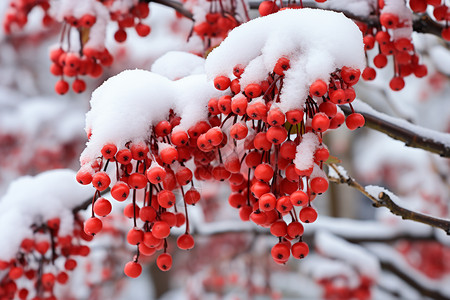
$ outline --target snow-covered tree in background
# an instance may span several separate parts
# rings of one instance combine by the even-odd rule
[[[0,152],[2,198],[0,202],[0,299],[115,299],[122,298],[207,299],[288,298],[359,299],[449,299],[449,183],[450,129],[448,100],[450,67],[448,0],[400,0],[264,2],[260,3],[234,0],[176,2],[172,1],[98,0],[10,0],[1,4],[4,17],[1,37]]]

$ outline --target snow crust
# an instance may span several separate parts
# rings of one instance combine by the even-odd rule
[[[278,59],[283,56],[290,59],[290,69],[285,72],[284,84],[280,100],[280,109],[284,112],[294,108],[302,107],[309,92],[309,87],[315,80],[321,79],[328,83],[330,73],[344,66],[361,69],[365,66],[364,50],[361,33],[356,24],[340,13],[315,9],[286,9],[270,15],[254,19],[232,30],[224,41],[210,53],[206,60],[205,68],[207,76],[211,80],[220,75],[232,77],[233,68],[237,65],[245,66],[245,70],[241,77],[240,84],[244,87],[251,83],[261,83],[273,69]]]
[[[211,97],[219,97],[222,93],[214,88],[212,84],[206,81],[205,75],[192,75],[176,81],[172,81],[165,77],[148,71],[137,70],[128,70],[110,78],[94,91],[91,98],[91,109],[86,115],[86,133],[91,131],[92,135],[80,157],[81,165],[96,158],[105,144],[110,143],[116,144],[119,150],[124,147],[127,142],[137,143],[146,141],[151,134],[151,126],[167,118],[171,109],[181,117],[181,123],[172,130],[186,130],[199,121],[207,119],[207,104]]]
[[[67,169],[60,169],[41,173],[35,177],[29,176],[23,176],[11,183],[6,193],[0,200],[0,244],[9,246],[0,247],[0,260],[9,260],[14,256],[21,243],[24,238],[33,238],[32,224],[41,224],[50,219],[60,217],[60,229],[59,233],[62,235],[70,234],[73,229],[73,218],[72,209],[83,202],[92,195],[93,191],[92,187],[82,186],[75,179],[75,172]]]

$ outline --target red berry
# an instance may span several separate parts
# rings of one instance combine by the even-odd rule
[[[275,245],[274,245],[271,250],[271,254],[273,258],[276,262],[285,263],[289,259],[290,253],[290,247],[288,246],[284,243],[279,243]]]
[[[24,272],[23,268],[19,267],[12,267],[9,271],[8,275],[10,279],[15,280],[19,279],[23,274]]]
[[[159,239],[163,239],[169,236],[170,232],[170,226],[166,223],[168,222],[160,221],[156,221],[153,225],[152,229],[152,233],[154,237]]]
[[[109,186],[111,182],[111,180],[109,176],[106,172],[98,172],[93,176],[92,180],[92,184],[98,191],[102,191],[106,190]]]
[[[256,168],[254,174],[255,178],[262,181],[267,182],[269,182],[272,178],[274,174],[274,171],[271,165],[267,164],[263,163],[265,164],[259,164]]]
[[[229,78],[225,76],[219,76],[214,79],[214,86],[219,90],[225,90],[229,87],[231,82]]]
[[[228,201],[231,207],[235,208],[239,208],[245,205],[247,200],[245,196],[244,198],[244,195],[240,193],[231,193],[228,198]]]
[[[283,214],[283,213],[287,213],[292,210],[293,206],[292,204],[289,196],[282,196],[277,200],[276,207],[277,211]]]
[[[270,193],[265,193],[267,194],[263,194],[259,199],[259,206],[260,210],[265,211],[270,211],[274,209],[275,209],[277,200],[274,194]]]
[[[77,79],[73,81],[72,86],[72,90],[77,93],[81,93],[85,91],[86,89],[86,84],[84,80],[80,79]]]
[[[344,66],[341,70],[341,76],[345,83],[346,83],[351,86],[357,83],[360,77],[361,73],[359,69],[355,69],[347,67]]]
[[[153,184],[156,184],[161,183],[164,179],[166,177],[167,173],[164,168],[157,166],[156,166],[149,168],[146,172],[147,180]]]
[[[311,124],[313,129],[317,132],[322,132],[326,131],[329,127],[330,123],[330,121],[327,115],[323,113],[317,113],[313,118]]]
[[[297,206],[303,206],[307,204],[309,199],[308,195],[303,191],[302,190],[298,190],[298,191],[293,192],[290,197],[290,202],[291,200],[292,205]]]
[[[102,228],[102,221],[99,219],[95,217],[91,217],[85,221],[84,228],[84,232],[89,235],[94,235],[100,232]]]
[[[330,94],[330,101],[335,104],[344,104],[345,102],[346,97],[345,93],[343,89],[339,89],[332,91]]]
[[[264,1],[260,3],[258,10],[260,15],[262,16],[266,16],[273,13],[277,12],[279,9],[280,8],[276,5],[275,1]]]
[[[184,131],[178,131],[176,132],[172,132],[171,138],[171,142],[176,146],[183,146],[187,144],[189,140],[189,138],[188,134]]]
[[[126,165],[131,163],[132,155],[131,151],[128,149],[121,149],[123,150],[119,150],[116,154],[116,160],[121,164]]]
[[[169,208],[173,206],[175,204],[176,198],[172,191],[168,190],[162,190],[157,194],[158,204],[161,206],[165,208]]]
[[[271,149],[272,145],[272,144],[267,138],[267,136],[265,132],[259,132],[255,137],[253,141],[253,142],[255,149],[262,151],[267,151]]]
[[[112,187],[111,191],[111,195],[115,200],[120,201],[125,201],[128,197],[130,190],[129,186],[125,182],[119,181]]]
[[[131,219],[135,217],[133,216],[139,216],[140,212],[140,207],[137,205],[132,204],[134,203],[130,203],[126,205],[123,212],[126,217]]]
[[[309,248],[307,244],[303,242],[298,242],[292,245],[292,254],[294,258],[300,259],[304,258],[308,255],[309,251]]]
[[[363,116],[361,114],[357,113],[353,113],[348,116],[347,117],[345,121],[347,126],[350,130],[354,130],[363,126],[364,126],[365,120]]]
[[[119,43],[124,43],[127,38],[127,34],[125,30],[123,28],[119,28],[115,33],[114,36],[115,40]]]
[[[273,71],[277,74],[281,76],[284,76],[284,72],[290,68],[290,61],[289,59],[285,57],[280,57],[274,67]]]
[[[277,109],[279,108],[273,109],[274,108],[270,109],[267,115],[267,121],[270,125],[275,126],[282,126],[285,122],[285,114],[281,112],[281,110]]]
[[[244,90],[245,95],[250,98],[255,98],[260,96],[262,92],[262,88],[261,85],[254,83],[247,85]]]
[[[220,97],[218,101],[218,107],[219,111],[225,115],[229,115],[227,114],[231,113],[231,96],[227,95],[223,95],[225,96]]]
[[[442,29],[441,34],[442,38],[447,41],[450,41],[450,27],[446,27]]]
[[[373,60],[375,67],[380,68],[384,68],[387,64],[387,58],[384,54],[380,53],[381,54],[376,55]]]
[[[296,238],[302,235],[304,231],[304,227],[303,226],[300,222],[294,222],[296,221],[292,222],[287,226],[287,235],[292,238]]]
[[[362,76],[363,79],[367,81],[374,80],[376,76],[376,70],[370,67],[366,67],[363,71]]]
[[[102,148],[101,152],[104,158],[106,159],[110,159],[114,157],[117,151],[117,149],[116,145],[112,144],[105,144]]]
[[[147,24],[138,23],[135,27],[135,29],[137,33],[140,37],[145,37],[149,35],[151,30],[150,26],[146,25]]]
[[[184,250],[188,250],[193,248],[195,243],[194,239],[193,239],[192,235],[186,233],[178,237],[177,241],[177,245],[180,249]]]
[[[128,184],[131,188],[136,189],[142,189],[146,187],[148,182],[146,176],[142,174],[138,173],[132,173],[128,178]]]
[[[131,245],[136,245],[142,242],[144,238],[144,233],[141,229],[137,228],[133,228],[129,230],[127,234],[127,242]]]
[[[420,13],[422,13],[426,11],[427,5],[427,1],[425,0],[410,0],[409,3],[410,8],[415,12]]]
[[[172,265],[172,258],[170,254],[166,253],[163,253],[159,255],[156,261],[158,268],[162,271],[167,271],[171,269]]]
[[[392,90],[397,91],[398,91],[404,88],[405,84],[405,83],[402,77],[395,77],[390,81],[389,85]]]
[[[286,129],[283,127],[273,126],[275,127],[270,127],[267,131],[266,136],[268,140],[272,143],[276,145],[278,145],[282,143],[286,140],[288,134]]]
[[[67,259],[65,263],[64,268],[69,271],[70,271],[75,269],[77,265],[77,262],[73,259]]]
[[[290,160],[294,159],[296,154],[296,147],[297,147],[294,141],[290,141],[288,140],[283,143],[280,148],[280,154],[282,158]]]
[[[171,164],[178,160],[178,153],[176,149],[172,146],[169,146],[165,148],[159,151],[161,152],[159,153],[162,161],[167,164]]]
[[[286,235],[287,233],[287,226],[286,222],[282,220],[279,220],[271,224],[270,229],[271,234],[275,236],[276,237],[282,237]]]
[[[194,188],[194,187],[190,187],[192,188],[186,192],[185,195],[184,200],[185,200],[187,204],[194,205],[200,200],[201,196],[197,189]]]
[[[299,216],[300,220],[304,223],[313,223],[317,218],[317,211],[313,208],[309,206],[308,206],[306,207],[305,207],[300,211]]]
[[[57,81],[55,85],[55,90],[58,94],[62,95],[67,93],[69,89],[69,84],[65,81],[61,79],[62,80]]]
[[[139,277],[142,272],[142,267],[139,263],[132,261],[130,261],[125,265],[124,270],[125,275],[129,276],[127,277],[135,278]]]
[[[303,110],[294,109],[296,110],[291,110],[286,113],[286,117],[288,122],[293,125],[295,125],[299,123],[303,120],[303,116],[304,114]]]
[[[241,116],[245,114],[247,109],[248,103],[248,101],[246,97],[242,95],[238,96],[236,96],[236,97],[232,99],[231,106],[231,110],[236,114]]]
[[[92,27],[96,22],[96,16],[89,14],[84,14],[80,19],[80,26],[88,28]]]
[[[103,217],[108,215],[112,210],[112,206],[110,202],[106,199],[102,197],[102,198],[97,199],[94,204],[94,212],[95,214]]]
[[[396,28],[399,22],[399,20],[398,16],[390,13],[382,13],[380,16],[380,21],[381,25],[388,29],[392,28]]]
[[[80,184],[86,185],[91,183],[92,181],[93,176],[92,176],[91,172],[83,169],[81,169],[77,172],[76,179]]]
[[[247,135],[248,134],[248,130],[247,126],[243,123],[239,122],[232,125],[232,126],[230,129],[230,136],[235,139],[238,140],[244,139]]]
[[[311,189],[314,193],[319,194],[324,193],[328,188],[328,181],[326,178],[320,177],[316,177],[312,179],[310,183]]]

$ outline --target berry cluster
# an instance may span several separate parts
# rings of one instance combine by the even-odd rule
[[[120,43],[126,42],[127,37],[126,28],[134,28],[136,32],[139,36],[144,37],[148,36],[151,30],[150,26],[142,23],[142,19],[147,18],[150,12],[148,3],[144,2],[139,2],[134,6],[130,7],[129,10],[124,12],[118,9],[117,10],[113,9],[110,10],[110,14],[111,20],[117,23],[118,28],[114,35],[115,40]],[[109,4],[104,5],[111,6],[113,2],[109,2]]]
[[[153,133],[148,143],[132,143],[122,146],[120,150],[113,144],[105,144],[101,151],[102,157],[93,164],[85,164],[77,174],[77,180],[82,184],[92,184],[97,191],[93,198],[92,217],[86,221],[84,229],[87,234],[94,235],[101,231],[102,223],[101,218],[111,213],[112,205],[107,199],[99,197],[99,193],[111,186],[111,194],[114,199],[121,202],[126,201],[131,192],[132,202],[127,205],[124,210],[124,215],[133,220],[134,227],[128,232],[127,239],[128,243],[137,246],[137,253],[134,259],[125,266],[125,273],[132,278],[140,275],[141,267],[138,261],[140,253],[149,257],[158,250],[164,250],[157,258],[157,264],[160,269],[166,271],[170,269],[172,264],[172,259],[167,250],[167,239],[173,226],[179,227],[186,223],[186,233],[178,237],[177,244],[180,249],[191,249],[194,245],[194,239],[189,233],[189,223],[187,211],[187,205],[193,205],[200,200],[200,194],[194,186],[193,172],[184,164],[194,156],[198,160],[204,160],[208,158],[191,144],[196,146],[196,137],[212,127],[209,122],[200,122],[189,130],[189,134],[183,131],[172,132],[172,128],[179,124],[180,118],[172,113],[168,120],[162,121],[152,128]],[[184,206],[184,213],[178,211],[174,190],[180,191],[183,196]],[[111,179],[106,171],[109,164],[116,164],[115,176],[115,183],[111,184]],[[141,207],[137,202],[142,199]]]
[[[414,74],[417,78],[421,78],[427,75],[427,66],[419,63],[419,57],[415,52],[411,37],[412,31],[412,20],[410,14],[398,14],[394,12],[384,12],[384,1],[379,1],[379,18],[380,26],[371,26],[364,23],[357,22],[364,36],[363,40],[366,52],[377,47],[379,52],[373,59],[373,66],[380,69],[387,66],[390,56],[393,61],[394,75],[389,84],[390,88],[395,91],[403,90],[405,84],[404,77]],[[362,73],[362,78],[369,81],[375,79],[376,75],[376,71],[373,67],[367,66]],[[406,6],[403,10],[407,11]]]
[[[50,8],[49,0],[12,0],[9,5],[9,8],[6,13],[5,17],[3,21],[3,28],[6,34],[10,34],[15,25],[16,26],[21,29],[27,24],[28,20],[28,15],[36,6],[40,6],[44,12],[42,22],[44,26],[49,26],[53,24],[54,20],[48,13]]]
[[[436,0],[410,0],[409,5],[412,11],[416,13],[426,13],[429,6],[432,9],[434,18],[439,22],[444,22],[445,25],[441,33],[442,38],[446,40],[446,41],[450,41],[450,28],[448,22],[450,19],[450,12],[449,7],[446,1]]]
[[[32,299],[56,299],[53,293],[56,284],[67,284],[69,277],[68,273],[76,268],[77,262],[73,257],[80,256],[87,256],[90,252],[90,248],[79,241],[81,240],[89,241],[93,238],[85,234],[82,228],[83,222],[76,216],[74,229],[71,235],[59,235],[60,222],[60,218],[54,218],[47,221],[45,223],[32,225],[34,233],[33,238],[27,238],[23,239],[19,250],[15,258],[8,261],[0,261],[0,299]],[[55,263],[56,259],[62,260],[63,268],[57,267],[60,265]],[[34,289],[30,290],[27,281],[33,283]]]
[[[349,283],[349,279],[342,275],[334,278],[327,278],[319,280],[318,284],[322,286],[324,290],[323,295],[323,299],[330,300],[348,300],[353,299],[364,300],[368,300],[372,298],[371,287],[374,283],[372,279],[361,275],[357,286],[351,286]]]
[[[317,195],[327,191],[328,181],[322,169],[329,156],[329,151],[322,141],[322,134],[329,129],[335,129],[346,121],[347,127],[352,130],[365,125],[363,116],[354,112],[345,119],[344,115],[338,111],[337,105],[350,104],[356,98],[353,86],[359,79],[361,71],[345,67],[331,74],[329,84],[319,78],[309,88],[309,94],[304,105],[283,113],[278,106],[283,88],[284,73],[290,68],[290,59],[284,56],[279,58],[273,70],[264,81],[240,87],[240,78],[245,72],[244,66],[234,66],[233,73],[235,77],[232,81],[227,76],[217,76],[214,81],[215,87],[220,90],[230,88],[234,96],[223,96],[219,99],[212,98],[207,105],[211,115],[221,115],[223,120],[221,128],[227,120],[232,120],[229,135],[232,155],[227,158],[212,169],[213,176],[220,180],[229,180],[233,192],[229,198],[230,205],[239,209],[240,218],[246,221],[250,220],[259,225],[270,228],[271,233],[280,240],[272,249],[272,256],[277,263],[285,263],[289,258],[291,253],[296,258],[303,258],[308,254],[309,248],[301,239],[303,232],[303,223],[313,223],[318,216],[311,203]],[[213,128],[198,137],[197,146],[204,152],[216,151],[220,154],[220,148],[223,137],[228,138],[220,128]],[[291,220],[288,224],[282,216],[289,215]],[[238,146],[237,141],[243,141],[243,147]],[[301,209],[297,216],[296,207]]]
[[[201,38],[206,49],[217,46],[221,41],[227,37],[229,31],[238,26],[245,20],[240,16],[234,1],[229,1],[213,0],[207,2],[208,7],[207,12],[204,16],[197,16],[197,19],[202,21],[195,24],[192,32]],[[249,19],[247,11],[245,11],[246,17],[247,22]],[[244,9],[248,9],[245,6]]]

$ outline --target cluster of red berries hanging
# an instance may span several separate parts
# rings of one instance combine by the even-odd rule
[[[379,1],[379,7],[380,13],[379,18],[380,22],[380,26],[370,26],[364,23],[357,23],[364,35],[364,40],[365,50],[368,51],[377,47],[379,52],[373,59],[373,66],[380,69],[387,66],[389,57],[392,57],[394,71],[394,75],[389,84],[390,88],[395,91],[403,90],[405,83],[403,78],[413,74],[419,78],[423,77],[427,75],[427,67],[423,64],[419,64],[419,57],[415,52],[414,46],[412,42],[412,16],[405,4],[403,14],[395,14],[397,13],[384,10],[384,1]],[[376,71],[372,66],[367,66],[362,73],[363,80],[373,80],[376,76]]]
[[[201,122],[189,130],[189,135],[183,131],[172,132],[172,128],[179,124],[180,118],[172,113],[168,120],[159,122],[152,130],[152,135],[148,144],[143,143],[122,145],[105,144],[101,152],[102,158],[98,160],[96,165],[84,165],[77,174],[77,180],[82,184],[92,184],[97,191],[93,199],[92,212],[92,217],[86,221],[84,229],[87,234],[94,235],[101,231],[102,225],[101,217],[108,215],[112,209],[112,204],[105,198],[99,197],[99,193],[111,186],[111,195],[116,200],[122,202],[128,199],[131,192],[132,201],[124,208],[124,215],[133,220],[134,227],[128,232],[127,239],[129,244],[137,246],[137,250],[135,258],[125,266],[125,274],[131,277],[136,277],[140,275],[142,269],[138,261],[140,255],[151,256],[158,250],[162,250],[157,259],[157,265],[161,270],[166,271],[172,267],[172,257],[167,251],[167,239],[173,226],[179,227],[186,223],[186,233],[178,237],[177,242],[178,247],[185,250],[190,249],[194,246],[194,239],[189,233],[189,221],[187,211],[187,205],[193,205],[200,200],[200,194],[194,186],[193,172],[183,165],[193,157],[199,160],[207,158],[195,148],[196,142],[196,137],[212,127],[208,122]],[[174,191],[180,191],[183,196],[184,208],[184,213],[178,211]],[[115,183],[111,185],[110,176],[105,172],[110,164],[116,164],[116,174]]]
[[[90,252],[90,248],[79,241],[81,240],[89,241],[93,238],[85,234],[83,230],[83,222],[76,216],[74,229],[71,235],[59,235],[60,222],[59,218],[51,219],[44,223],[33,226],[34,234],[33,238],[27,238],[23,239],[19,250],[14,258],[8,261],[4,261],[0,260],[0,291],[0,299],[57,299],[53,292],[56,284],[67,284],[70,272],[77,267],[77,262],[73,257],[80,256],[87,256]],[[55,265],[55,260],[63,258],[63,269],[59,268]],[[32,282],[34,287],[31,291],[28,282]]]
[[[92,10],[87,13],[77,17],[69,10],[64,16],[64,23],[60,41],[59,47],[50,51],[50,58],[52,62],[50,70],[53,75],[60,76],[60,80],[55,84],[55,91],[59,94],[66,94],[69,90],[69,84],[65,78],[71,77],[75,78],[72,84],[72,90],[77,93],[81,93],[85,91],[86,87],[85,81],[79,76],[90,76],[96,78],[102,75],[104,67],[110,66],[113,62],[113,57],[104,45],[104,40],[97,41],[99,33],[105,34],[106,24],[109,20],[99,19],[102,14],[98,14],[96,10]],[[134,27],[138,35],[144,37],[150,33],[150,27],[142,23],[142,19],[146,18],[149,14],[149,4],[144,2],[139,2],[131,7],[125,12],[119,10],[113,5],[114,1],[101,2],[108,10],[110,20],[117,22],[119,27],[114,36],[116,41],[121,43],[125,41],[127,36],[125,28]],[[79,35],[80,44],[73,48],[71,48],[70,34],[74,32]]]
[[[240,78],[245,72],[244,67],[238,65],[232,70],[235,76],[233,80],[225,76],[215,77],[214,84],[217,89],[224,90],[230,88],[234,95],[210,100],[208,106],[211,115],[220,115],[223,120],[230,120],[229,137],[219,128],[200,136],[197,141],[198,148],[206,152],[215,151],[222,141],[222,137],[231,139],[231,154],[222,161],[212,171],[220,172],[220,180],[229,180],[233,192],[229,198],[230,205],[239,209],[240,218],[245,221],[251,220],[256,224],[270,228],[271,233],[280,240],[272,249],[272,256],[277,263],[285,263],[289,258],[291,253],[296,258],[304,258],[308,253],[308,246],[302,241],[303,227],[302,223],[312,223],[317,219],[317,213],[311,204],[316,196],[326,191],[328,187],[328,180],[322,169],[329,156],[329,151],[322,141],[322,134],[329,129],[335,129],[345,122],[348,128],[353,130],[364,125],[364,119],[361,114],[353,113],[346,118],[338,109],[336,105],[349,104],[356,98],[353,86],[359,79],[361,71],[345,67],[331,74],[331,81],[327,83],[320,79],[311,84],[305,106],[283,113],[278,106],[283,88],[284,73],[290,68],[290,59],[282,56],[264,81],[241,86]],[[241,140],[245,142],[242,150],[236,142]],[[290,222],[286,222],[286,215],[290,216]]]
[[[364,300],[368,300],[372,299],[372,295],[371,288],[375,282],[370,278],[363,276],[358,277],[358,285],[350,284],[351,279],[344,275],[327,278],[320,279],[317,283],[323,287],[323,299],[330,300],[349,300],[353,299]]]
[[[441,22],[444,24],[441,34],[442,38],[446,40],[446,41],[450,41],[450,29],[449,25],[450,17],[450,10],[447,2],[442,0],[410,0],[409,5],[412,11],[416,13],[426,13],[429,7],[431,9],[434,17],[436,21]]]
[[[3,23],[3,28],[5,33],[10,34],[15,25],[20,29],[21,29],[27,24],[28,20],[28,16],[31,11],[36,7],[40,7],[44,12],[42,20],[42,24],[45,26],[49,26],[53,24],[54,20],[48,13],[50,8],[49,0],[13,0],[9,3],[9,7],[4,18]]]
[[[235,1],[211,0],[213,1],[207,1],[205,5],[209,6],[207,9],[208,12],[203,16],[197,15],[195,9],[192,9],[197,20],[203,20],[204,21],[199,21],[194,25],[192,33],[198,36],[202,39],[205,49],[217,46],[228,34],[232,29],[244,22],[249,21],[249,17],[246,4],[243,1],[242,6],[243,12],[239,11]],[[185,4],[189,7],[190,5],[189,1]],[[195,8],[199,3],[195,3],[193,8]]]

